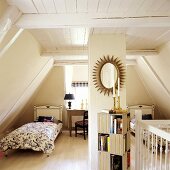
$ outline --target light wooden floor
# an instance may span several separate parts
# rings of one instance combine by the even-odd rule
[[[68,132],[63,132],[63,133],[59,135],[55,142],[55,151],[49,156],[51,157],[46,157],[44,153],[27,150],[20,150],[12,151],[6,159],[5,157],[0,160],[0,170],[88,170],[88,140],[84,140],[83,136],[74,137],[70,137]]]
[[[46,155],[40,152],[36,152],[31,150],[17,150],[10,152],[7,158],[5,157],[1,159],[0,160],[0,170],[88,170],[88,140],[84,140],[82,136],[74,137],[74,133],[71,138],[68,132],[66,131],[59,135],[55,142],[55,151],[49,156],[51,157],[46,157]],[[132,134],[131,137],[131,170],[135,170],[135,160],[134,162],[135,154],[135,138]]]

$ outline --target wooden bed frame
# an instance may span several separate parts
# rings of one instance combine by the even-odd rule
[[[130,120],[133,119],[138,112],[139,111],[143,113],[141,114],[151,114],[152,115],[152,119],[154,119],[154,107],[155,109],[154,105],[132,105],[134,106],[130,106],[129,105],[128,110],[130,113]],[[131,132],[135,133],[136,132],[132,129],[131,128]]]
[[[52,116],[56,118],[57,120],[61,120],[62,122],[62,110],[63,106],[61,105],[57,106],[53,106],[47,105],[45,106],[34,106],[34,121],[36,121],[38,116]]]
[[[38,116],[52,116],[56,119],[62,121],[62,107],[63,109],[62,105],[57,106],[53,106],[47,105],[45,106],[34,106],[34,121],[36,121]],[[5,153],[5,156],[9,155],[8,154],[6,150],[4,153]],[[62,132],[62,127],[61,129],[58,133],[58,134]],[[49,156],[49,154],[46,155]]]

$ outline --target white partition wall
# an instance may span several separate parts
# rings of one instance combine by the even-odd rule
[[[113,104],[112,98],[113,97],[102,94],[98,91],[97,90],[93,84],[92,77],[93,68],[97,60],[103,57],[103,55],[107,55],[119,57],[122,61],[124,64],[126,52],[125,36],[122,34],[104,34],[100,35],[96,34],[90,37],[89,42],[89,165],[90,165],[89,169],[93,170],[97,170],[98,169],[97,164],[98,166],[97,151],[97,113],[101,111],[103,109],[108,109],[112,108]],[[122,88],[120,93],[121,97],[121,107],[125,109],[126,103],[126,88]]]

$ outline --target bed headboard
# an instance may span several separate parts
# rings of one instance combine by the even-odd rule
[[[154,105],[133,105],[135,106],[130,106],[129,105],[128,110],[130,113],[130,117],[133,118],[134,118],[135,114],[135,112],[140,110],[142,113],[143,114],[151,114],[153,119],[154,119]]]
[[[36,120],[38,116],[52,116],[56,118],[57,119],[62,121],[62,107],[63,109],[62,105],[57,106],[53,106],[48,105],[44,106],[34,106],[34,121]]]

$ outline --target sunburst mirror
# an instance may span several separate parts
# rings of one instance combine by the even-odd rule
[[[108,54],[108,56],[104,56],[98,60],[97,61],[94,67],[93,72],[93,81],[95,86],[100,93],[104,92],[104,96],[106,93],[109,97],[110,94],[113,94],[113,87],[114,85],[115,89],[118,89],[118,76],[120,79],[120,88],[122,88],[125,82],[126,71],[125,67],[122,62],[118,57],[111,56],[111,58]]]

